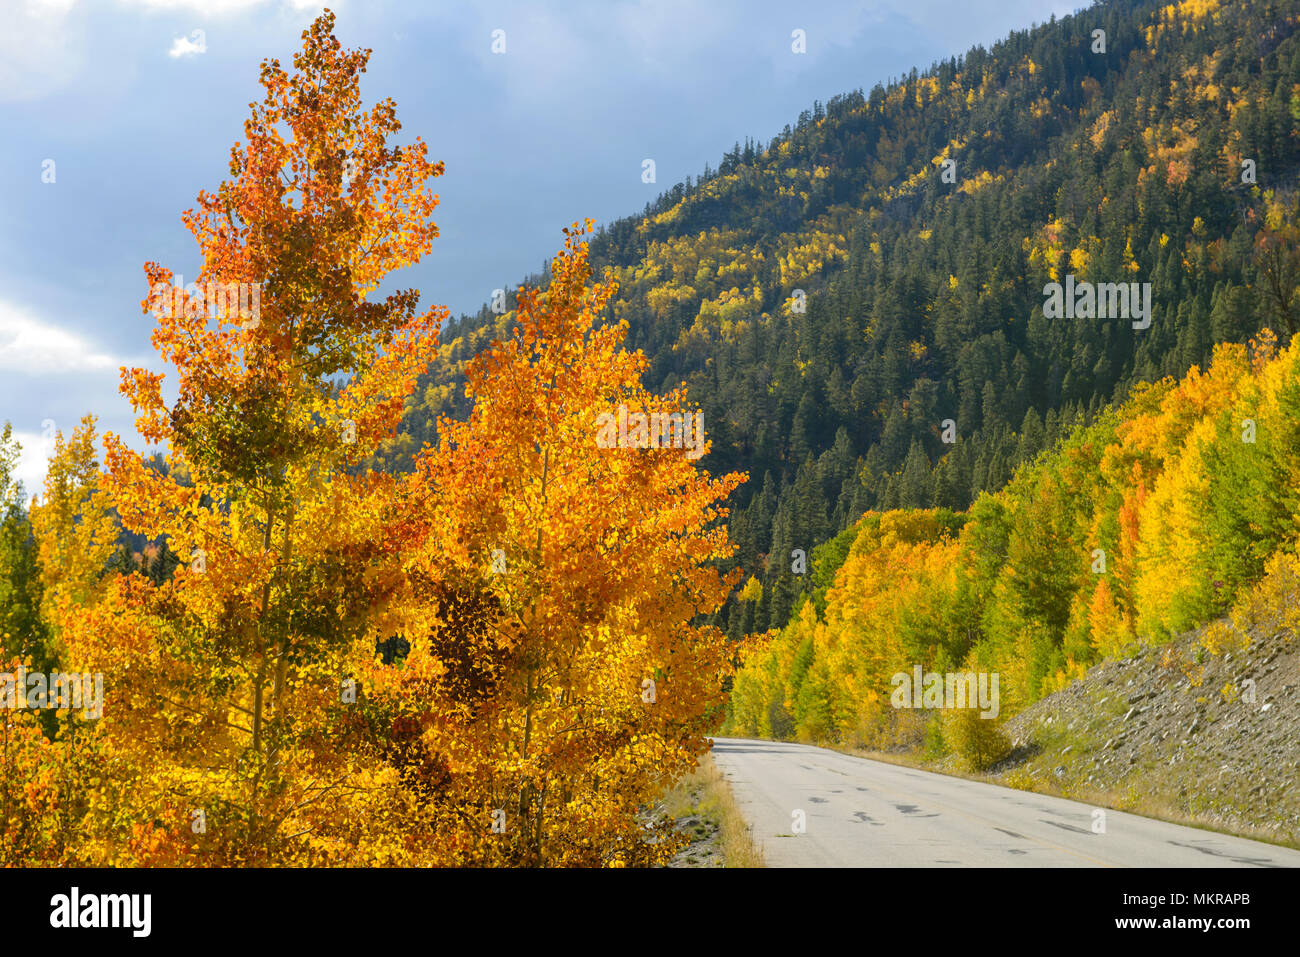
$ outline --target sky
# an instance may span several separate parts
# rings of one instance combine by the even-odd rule
[[[420,288],[423,304],[445,303],[455,315],[477,311],[496,288],[510,288],[537,271],[562,243],[561,227],[589,216],[602,224],[639,212],[661,192],[711,166],[747,135],[764,146],[817,100],[882,83],[1086,5],[1076,0],[869,0],[795,3],[762,0],[593,0],[437,2],[266,0],[0,0],[0,422],[9,421],[24,449],[18,471],[28,494],[39,491],[57,429],[68,435],[86,412],[142,450],[129,404],[117,391],[121,365],[165,371],[149,343],[153,319],[138,306],[147,293],[142,264],[153,259],[190,280],[200,271],[197,247],[180,220],[201,189],[214,190],[226,175],[230,147],[241,138],[249,102],[260,99],[259,64],[273,56],[289,67],[303,31],[325,5],[337,13],[335,32],[344,47],[373,49],[361,90],[367,105],[391,95],[403,125],[398,144],[422,137],[447,171],[432,184],[442,201],[434,216],[441,232],[430,255],[384,285]],[[643,160],[654,159],[656,183],[643,183]],[[793,31],[803,30],[806,52],[796,54]]]

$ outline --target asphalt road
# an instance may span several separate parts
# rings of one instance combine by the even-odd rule
[[[1094,830],[1094,807],[1081,803],[850,756],[817,747],[785,742],[716,738],[713,760],[726,777],[769,866],[983,867],[1300,867],[1300,851],[1105,809],[1103,834]],[[801,833],[795,811],[804,812]]]

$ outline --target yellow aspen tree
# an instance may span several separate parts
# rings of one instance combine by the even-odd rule
[[[466,390],[474,405],[467,422],[440,421],[440,444],[419,457],[397,530],[409,592],[402,632],[409,648],[399,667],[375,666],[366,677],[371,698],[410,729],[409,786],[423,789],[458,863],[629,866],[664,861],[678,844],[665,826],[647,828],[642,811],[664,787],[692,768],[721,719],[733,651],[723,633],[696,620],[719,608],[741,579],[740,569],[721,576],[714,563],[731,555],[722,503],[744,476],[710,477],[697,463],[707,448],[701,414],[688,407],[683,389],[655,397],[640,385],[646,357],[622,348],[626,324],[597,323],[615,289],[611,276],[592,284],[585,240],[590,224],[566,230],[565,245],[550,265],[548,287],[519,291],[513,333],[468,363]],[[685,434],[664,430],[653,448],[649,423],[684,425]]]

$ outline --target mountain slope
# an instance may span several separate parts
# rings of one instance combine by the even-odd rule
[[[1283,627],[1275,608],[1242,633],[1250,640],[1231,651],[1216,644],[1216,632],[1228,627],[1227,622],[1195,631],[1164,647],[1138,649],[1132,656],[1108,662],[1071,686],[1036,703],[1007,724],[1006,732],[1018,746],[1011,759],[995,769],[1000,782],[1073,795],[1085,800],[1107,795],[1124,807],[1300,845],[1300,796],[1292,785],[1300,771],[1300,729],[1291,716],[1300,698],[1300,643],[1291,629]],[[1287,598],[1293,607],[1299,594],[1294,572],[1287,584]]]
[[[714,444],[707,467],[750,471],[730,519],[739,564],[763,582],[760,601],[729,605],[720,622],[735,635],[784,623],[812,582],[790,572],[793,549],[810,551],[874,507],[967,506],[980,491],[1001,488],[1016,467],[1138,384],[1206,362],[1215,341],[1243,342],[1266,321],[1292,332],[1294,263],[1270,254],[1272,239],[1294,229],[1292,182],[1300,162],[1300,44],[1297,2],[1224,3],[1200,0],[1171,4],[1117,0],[976,49],[893,84],[815,105],[768,145],[739,145],[696,182],[680,184],[639,215],[610,224],[592,244],[593,263],[611,267],[622,285],[610,318],[628,321],[631,341],[652,359],[646,385],[661,390],[686,381]],[[458,373],[463,362],[512,323],[486,310],[447,331],[448,347],[408,411],[406,432],[386,453],[385,464],[399,469],[434,434],[437,414],[465,415]],[[1054,320],[1043,317],[1044,286],[1069,274],[1081,282],[1151,282],[1151,325],[1142,331],[1123,320]],[[1253,160],[1256,184],[1242,182],[1246,159]],[[956,160],[953,182],[945,182],[943,160]]]
[[[817,556],[817,591],[773,641],[752,651],[735,681],[729,718],[733,732],[881,748],[902,745],[939,753],[980,737],[935,701],[915,710],[894,692],[899,675],[974,671],[998,677],[990,717],[1008,718],[1086,675],[1094,665],[1168,642],[1231,611],[1235,619],[1215,626],[1206,638],[1209,654],[1238,653],[1300,623],[1294,609],[1300,517],[1300,336],[1278,354],[1266,330],[1251,345],[1221,344],[1209,369],[1147,387],[1019,470],[1004,490],[983,496],[965,513],[928,509],[867,513],[845,537],[849,546]],[[1231,690],[1217,685],[1204,691],[1229,696]]]

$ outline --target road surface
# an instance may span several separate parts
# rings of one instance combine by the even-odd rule
[[[1300,851],[1105,809],[1103,822],[1088,804],[863,759],[812,746],[784,742],[716,738],[712,757],[727,780],[768,866],[958,867],[963,866],[1050,867],[1300,867]],[[797,811],[803,811],[803,831],[795,834],[799,824]],[[1104,834],[1094,831],[1094,821],[1104,823]]]

